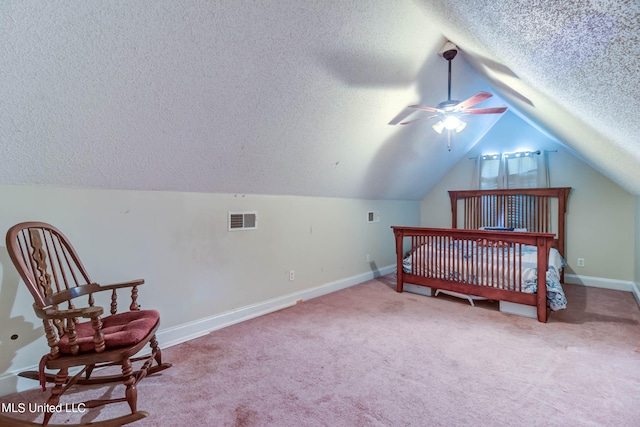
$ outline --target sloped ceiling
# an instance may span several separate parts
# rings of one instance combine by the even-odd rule
[[[420,199],[499,120],[499,116],[476,116],[452,142],[452,151],[446,151],[446,136],[434,133],[428,122],[407,126],[388,125],[412,103],[434,105],[446,98],[446,62],[436,53],[448,38],[458,45],[462,53],[454,60],[452,98],[462,100],[483,89],[497,95],[478,106],[505,105],[542,131],[547,132],[627,190],[640,195],[640,157],[639,6],[632,2],[580,1],[568,2],[500,1],[478,6],[476,1],[339,1],[159,0],[145,2],[93,1],[0,1],[0,183],[150,190],[275,194],[390,199]]]
[[[421,1],[424,10],[438,22],[446,22],[443,33],[464,47],[465,57],[485,80],[513,106],[513,110],[541,130],[554,136],[581,158],[633,194],[640,194],[640,28],[640,1],[579,0],[559,2],[521,0],[488,2],[463,1]]]

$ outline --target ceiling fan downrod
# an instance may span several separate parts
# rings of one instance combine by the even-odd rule
[[[452,49],[443,53],[443,57],[448,61],[448,101],[451,101],[451,82],[452,72],[451,74],[452,66],[452,61],[455,57],[457,54],[457,50],[453,49]]]

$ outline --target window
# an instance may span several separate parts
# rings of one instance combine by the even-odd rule
[[[494,155],[492,156],[482,156],[479,160],[479,189],[495,189],[499,188],[499,178],[502,174],[501,169],[503,164],[501,155]]]
[[[477,161],[477,188],[482,189],[529,188],[543,188],[549,186],[549,179],[546,152],[542,151],[524,152],[480,156]],[[486,214],[481,221],[481,226],[501,226],[519,228],[524,227],[536,214],[535,204],[537,203],[536,199],[525,196],[507,196],[487,195],[482,197],[482,211]]]
[[[477,188],[482,189],[523,188],[543,188],[549,186],[549,181],[546,151],[537,151],[535,152],[523,152],[503,154],[487,155],[479,156],[477,164]]]

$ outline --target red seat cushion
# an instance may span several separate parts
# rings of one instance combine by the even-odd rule
[[[103,326],[102,331],[104,335],[105,345],[105,350],[135,345],[145,338],[153,329],[159,321],[160,315],[158,311],[154,310],[138,310],[114,314],[106,317],[102,319]],[[95,351],[95,345],[93,341],[93,337],[95,332],[90,321],[76,324],[77,343],[79,346],[79,353]],[[70,346],[68,336],[64,335],[58,342],[59,351],[63,354],[71,354]]]

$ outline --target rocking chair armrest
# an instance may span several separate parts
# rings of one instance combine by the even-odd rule
[[[135,279],[137,280],[133,280],[125,282],[121,282],[112,284],[104,285],[100,285],[100,291],[107,290],[123,288],[130,287],[139,286],[145,283],[144,279]]]
[[[47,305],[57,305],[61,303],[80,296],[103,291],[136,286],[144,284],[144,279],[137,279],[131,281],[105,285],[101,285],[94,282],[83,285],[58,292],[44,300]]]
[[[46,306],[44,307],[33,305],[38,317],[45,319],[80,317],[92,317],[91,315],[85,316],[81,310],[90,310],[86,313],[93,313],[92,307],[85,308],[71,310],[53,310],[51,307],[81,296],[110,290],[114,292],[118,289],[123,288],[133,288],[137,297],[137,292],[134,287],[144,284],[144,279],[137,279],[131,281],[105,285],[101,285],[94,282],[75,287],[58,292],[50,296],[44,300]],[[68,315],[62,314],[57,317],[48,317],[56,313],[69,313]],[[102,314],[102,308],[98,307],[101,311],[99,315]]]
[[[104,312],[103,308],[98,306],[92,306],[94,307],[89,307],[73,309],[61,310],[50,307],[46,307],[41,309],[36,309],[36,314],[39,318],[46,319],[69,319],[81,317],[94,319],[102,315]]]
[[[50,306],[57,305],[70,300],[77,297],[100,291],[101,290],[99,285],[95,283],[90,283],[81,286],[75,287],[58,292],[45,299],[46,306]]]
[[[106,285],[99,285],[99,291],[106,291],[110,290],[112,294],[111,300],[112,298],[110,313],[112,314],[116,314],[118,305],[117,300],[117,290],[125,288],[131,288],[131,303],[129,306],[129,310],[138,310],[140,307],[137,302],[138,292],[137,287],[145,283],[144,279],[137,279],[131,281],[112,284]]]

